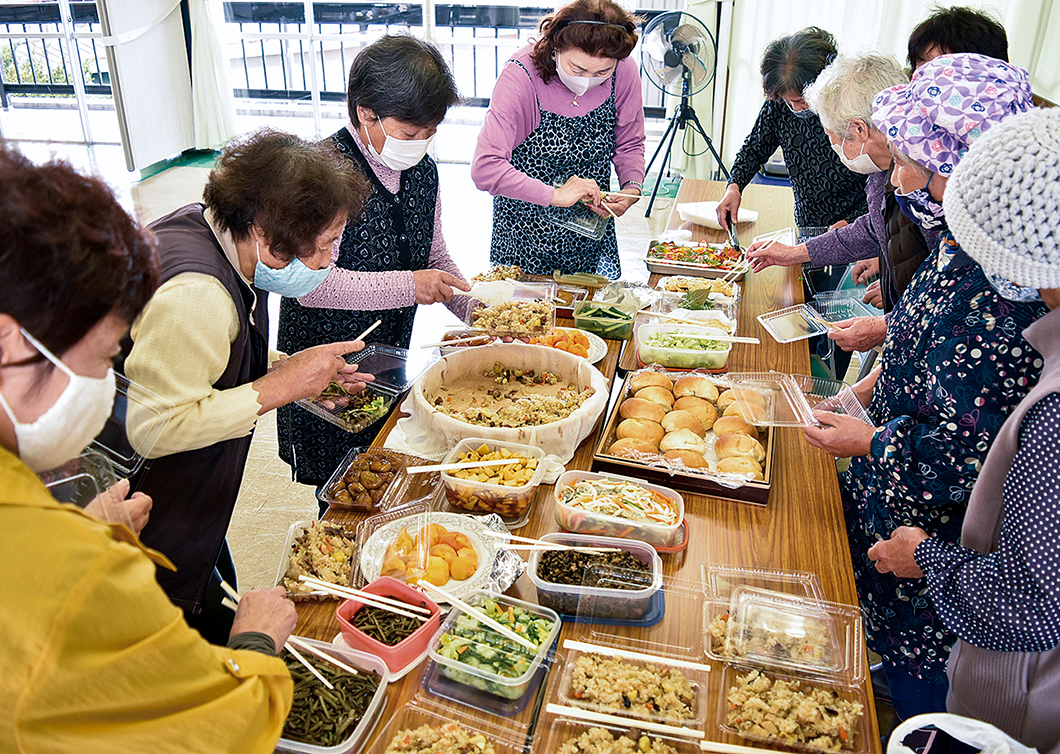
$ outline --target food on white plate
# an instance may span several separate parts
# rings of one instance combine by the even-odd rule
[[[651,370],[644,370],[636,373],[630,377],[628,384],[630,391],[634,393],[645,387],[656,386],[664,388],[668,390],[673,390],[674,384],[670,378],[662,373]]]
[[[675,401],[673,408],[676,411],[686,411],[696,417],[701,423],[705,430],[711,429],[718,417],[718,413],[713,403],[706,399],[687,395],[679,398]]]
[[[440,524],[432,523],[422,528],[413,538],[405,526],[395,539],[386,549],[381,569],[381,575],[394,577],[412,584],[423,579],[437,586],[444,586],[450,579],[462,581],[471,577],[478,568],[479,556],[470,539],[463,533],[449,530]]]
[[[765,460],[765,450],[758,440],[740,433],[731,433],[718,438],[714,448],[719,459],[740,456],[751,458],[760,463]]]
[[[619,416],[625,419],[634,418],[647,419],[660,424],[668,409],[658,402],[635,396],[622,402],[619,407]]]
[[[719,391],[715,383],[703,375],[686,375],[679,378],[673,385],[673,390],[675,397],[680,398],[687,396],[691,396],[704,399],[713,403],[718,401]]]
[[[660,424],[646,419],[631,418],[623,420],[616,429],[616,435],[619,439],[634,438],[646,441],[658,447],[666,432]]]
[[[673,394],[668,389],[656,386],[650,386],[641,389],[635,393],[635,397],[652,401],[661,405],[664,409],[668,410],[672,407],[674,400]]]
[[[737,416],[718,417],[713,426],[713,430],[718,437],[734,432],[744,434],[754,438],[758,438],[758,431],[756,427],[741,417]]]
[[[662,429],[669,433],[679,429],[685,429],[690,430],[700,437],[705,437],[706,433],[706,429],[698,418],[689,411],[679,410],[673,410],[666,414],[662,422]]]
[[[552,332],[546,335],[532,338],[529,342],[535,345],[542,345],[552,347],[584,358],[588,357],[590,344],[586,334],[576,329],[562,328],[555,328]]]
[[[716,467],[719,472],[750,476],[753,480],[764,481],[764,476],[761,464],[756,461],[752,458],[744,456],[733,456],[719,460]]]
[[[547,424],[566,418],[580,407],[595,391],[590,387],[581,390],[573,383],[556,373],[531,369],[510,368],[496,361],[493,368],[476,377],[467,377],[440,385],[437,394],[432,395],[425,393],[424,397],[440,412],[464,422],[481,426],[514,428]]]
[[[663,452],[670,450],[690,450],[702,454],[706,452],[706,446],[703,438],[688,429],[680,429],[668,433],[664,436],[659,446]]]

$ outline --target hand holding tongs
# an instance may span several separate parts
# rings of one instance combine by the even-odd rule
[[[728,235],[730,244],[737,252],[742,253],[742,250],[740,246],[736,232],[734,220],[731,210],[728,214]]]

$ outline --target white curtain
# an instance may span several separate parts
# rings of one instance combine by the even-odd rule
[[[852,54],[870,50],[893,55],[905,64],[909,32],[930,14],[937,0],[737,0],[734,5],[728,87],[725,93],[725,117],[721,153],[727,164],[731,163],[753,125],[764,99],[759,68],[762,52],[771,40],[809,26],[819,26],[835,35],[841,53]],[[1050,12],[1055,0],[962,0],[959,4],[989,12],[1004,24],[1008,33],[1010,56],[1013,62],[1031,70],[1035,92],[1055,101],[1060,94],[1060,18],[1052,18]],[[695,0],[687,0],[690,10]]]
[[[192,47],[192,99],[195,148],[200,149],[213,149],[221,146],[236,133],[234,99],[228,76],[228,62],[225,56],[220,31],[223,27],[223,10],[221,0],[189,0]]]

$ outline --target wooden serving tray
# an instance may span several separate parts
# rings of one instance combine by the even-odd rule
[[[619,407],[624,399],[632,397],[628,382],[635,372],[629,372],[626,377],[619,397],[612,407],[603,430],[599,435],[592,462],[592,471],[607,471],[637,478],[682,490],[733,500],[761,505],[767,505],[771,485],[774,441],[774,427],[764,427],[765,435],[758,438],[765,448],[766,455],[763,465],[764,481],[749,480],[737,488],[726,487],[710,476],[687,472],[675,471],[671,473],[670,468],[631,458],[611,455],[606,451],[616,439],[617,424],[622,420],[619,414]],[[674,381],[693,372],[657,369]],[[701,370],[693,373],[700,373],[719,384],[724,384],[724,380]]]

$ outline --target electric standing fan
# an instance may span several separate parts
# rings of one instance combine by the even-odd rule
[[[701,92],[715,77],[717,50],[715,41],[709,31],[697,17],[682,11],[671,11],[656,16],[645,27],[642,42],[642,68],[649,80],[665,93],[680,97],[680,101],[660,142],[647,167],[646,175],[665,145],[665,153],[660,169],[668,163],[677,132],[690,126],[701,134],[727,180],[732,178],[689,102],[690,95]],[[657,178],[645,215],[649,216],[661,182]]]

